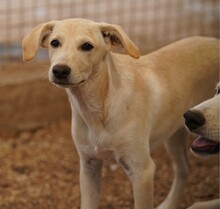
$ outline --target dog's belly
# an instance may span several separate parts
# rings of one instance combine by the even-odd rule
[[[113,150],[104,150],[98,151],[100,150],[95,150],[95,155],[98,159],[103,160],[104,163],[107,164],[112,164],[117,162],[115,154],[115,151]]]
[[[97,146],[92,147],[91,145],[81,145],[80,148],[80,150],[84,152],[89,157],[87,158],[95,159],[93,158],[101,160],[106,164],[114,164],[118,162],[118,155],[115,153],[118,153],[114,150],[113,149],[101,148]]]

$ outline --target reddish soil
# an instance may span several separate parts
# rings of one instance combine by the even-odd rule
[[[14,133],[0,133],[0,209],[80,209],[79,179],[79,159],[70,135],[70,121],[60,121],[49,125],[43,128],[34,131]],[[183,209],[190,205],[194,202],[200,200],[209,200],[218,197],[219,189],[219,178],[218,157],[213,157],[206,159],[199,159],[190,154],[191,171],[181,204],[179,209]],[[103,171],[103,176],[101,198],[101,209],[133,209],[133,198],[130,183],[120,167],[113,171],[109,167],[105,167]],[[172,172],[170,160],[163,147],[160,147],[152,154],[157,166],[155,181],[155,207],[164,198],[171,185],[173,173]]]

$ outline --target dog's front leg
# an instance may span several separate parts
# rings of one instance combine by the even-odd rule
[[[102,161],[96,159],[84,158],[80,156],[80,180],[81,200],[81,209],[98,209],[99,203],[100,184],[102,165]]]
[[[139,159],[134,156],[129,156],[129,159],[125,158],[120,158],[120,162],[122,166],[128,175],[132,183],[132,186],[134,198],[135,209],[152,209],[153,207],[153,183],[154,179],[155,165],[153,161],[150,157],[146,158],[146,153],[143,153],[142,159],[139,158]]]

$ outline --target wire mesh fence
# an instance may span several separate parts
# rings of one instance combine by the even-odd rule
[[[156,49],[176,40],[189,36],[196,35],[212,36],[219,37],[219,19],[218,0],[135,0],[110,0],[58,0],[0,0],[0,54],[2,58],[16,58],[20,59],[21,55],[20,43],[25,34],[38,24],[50,20],[55,19],[74,18],[76,17],[92,19],[101,22],[107,22],[121,25],[141,50],[142,53],[146,53]]]

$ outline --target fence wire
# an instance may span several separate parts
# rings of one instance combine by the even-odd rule
[[[61,0],[0,0],[0,56],[3,58],[16,58],[20,59],[21,54],[20,43],[25,34],[29,32],[34,27],[40,23],[55,19],[57,20],[67,18],[86,18],[101,22],[107,22],[121,25],[141,50],[142,53],[146,53],[156,49],[176,40],[189,36],[196,35],[210,36],[219,37],[219,0],[128,0]]]

